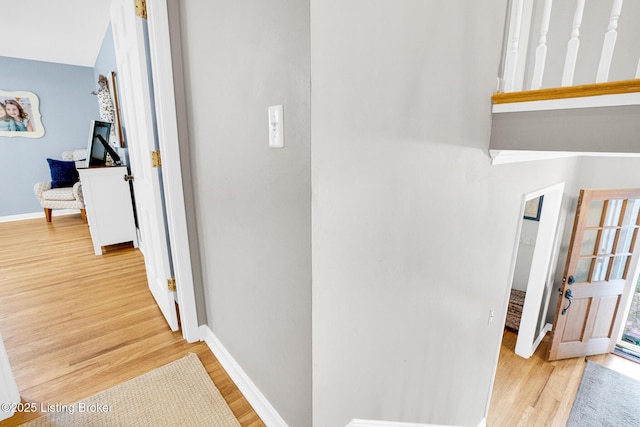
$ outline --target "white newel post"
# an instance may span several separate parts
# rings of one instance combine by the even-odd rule
[[[0,421],[12,417],[15,411],[15,406],[20,403],[20,395],[10,366],[8,357],[1,336],[0,337],[0,403],[2,404],[0,410]]]
[[[617,38],[617,34],[618,20],[620,16],[623,3],[623,0],[614,0],[609,21],[608,30],[605,35],[596,79],[596,83],[604,82],[608,81],[608,77],[612,60],[614,50]]]
[[[549,30],[549,26],[553,1],[554,0],[545,0],[541,25],[539,43],[535,53],[535,62],[533,76],[531,86],[532,90],[540,89],[542,85],[543,76],[545,68],[547,52],[547,34]]]
[[[575,10],[572,27],[571,38],[568,43],[564,69],[562,80],[562,86],[572,86],[575,72],[576,61],[580,43],[579,38],[585,3],[585,0],[577,0],[576,10]]]

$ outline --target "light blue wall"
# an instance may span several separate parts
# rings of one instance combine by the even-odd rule
[[[116,65],[115,50],[113,40],[111,25],[109,25],[105,34],[103,42],[94,66],[94,80],[97,84],[99,76],[101,74],[108,77],[109,73],[116,70]]]
[[[87,143],[90,120],[99,118],[98,104],[95,96],[90,93],[98,87],[93,68],[11,58],[0,57],[0,89],[8,91],[20,90],[34,92],[39,98],[40,108],[45,134],[42,138],[34,139],[19,137],[0,137],[0,181],[2,185],[2,193],[0,199],[0,217],[40,212],[41,208],[33,192],[33,187],[36,182],[50,180],[46,157],[59,159],[62,151],[69,149],[84,148]]]
[[[110,73],[117,71],[117,65],[115,53],[115,48],[113,40],[113,35],[111,25],[109,25],[104,36],[103,42],[94,66],[94,80],[97,84],[100,75],[104,75],[105,77],[109,77]],[[124,164],[129,165],[129,160],[126,150],[120,150],[121,159]],[[124,133],[125,126],[122,115],[120,117],[120,125]],[[117,93],[120,94],[120,86],[116,77]]]

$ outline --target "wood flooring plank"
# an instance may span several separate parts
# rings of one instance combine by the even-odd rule
[[[488,427],[537,426],[545,426],[560,427],[565,425],[572,407],[585,367],[585,357],[547,362],[547,356],[550,338],[549,333],[543,340],[536,352],[527,360],[514,353],[517,334],[505,329],[502,343],[487,421]],[[631,377],[640,379],[640,365],[612,354],[589,356],[589,360],[601,364]]]
[[[142,253],[130,245],[119,245],[105,248],[103,256],[95,256],[88,228],[78,215],[56,216],[50,224],[43,219],[0,223],[0,286],[3,291],[0,297],[0,329],[22,398],[25,402],[70,404],[145,373],[192,353],[196,353],[219,390],[242,425],[248,427],[265,426],[204,342],[188,344],[179,333],[170,331],[147,286]],[[16,426],[43,414],[37,413],[20,413],[0,423],[0,427]]]

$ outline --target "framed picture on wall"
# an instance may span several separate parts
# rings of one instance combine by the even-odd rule
[[[42,123],[39,108],[39,99],[35,93],[26,91],[8,91],[0,90],[0,136],[11,137],[16,136],[30,138],[41,138],[45,132]]]
[[[125,146],[124,136],[122,130],[120,114],[120,107],[119,103],[116,76],[116,72],[110,72],[109,77],[109,82],[110,92],[114,109],[114,119],[113,123],[116,134],[117,139],[121,148]]]
[[[543,199],[544,195],[530,200],[527,200],[525,204],[524,219],[536,221],[540,221],[541,210],[542,210]]]

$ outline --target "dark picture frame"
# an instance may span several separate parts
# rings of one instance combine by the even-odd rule
[[[114,120],[113,125],[116,133],[116,137],[118,141],[120,147],[125,147],[125,143],[124,136],[122,128],[120,112],[120,103],[118,93],[118,87],[117,82],[116,73],[112,71],[109,74],[108,79],[108,83],[113,104],[114,110]]]
[[[533,199],[526,201],[525,206],[524,214],[523,218],[529,220],[540,221],[541,212],[543,203],[544,196],[540,196]]]

